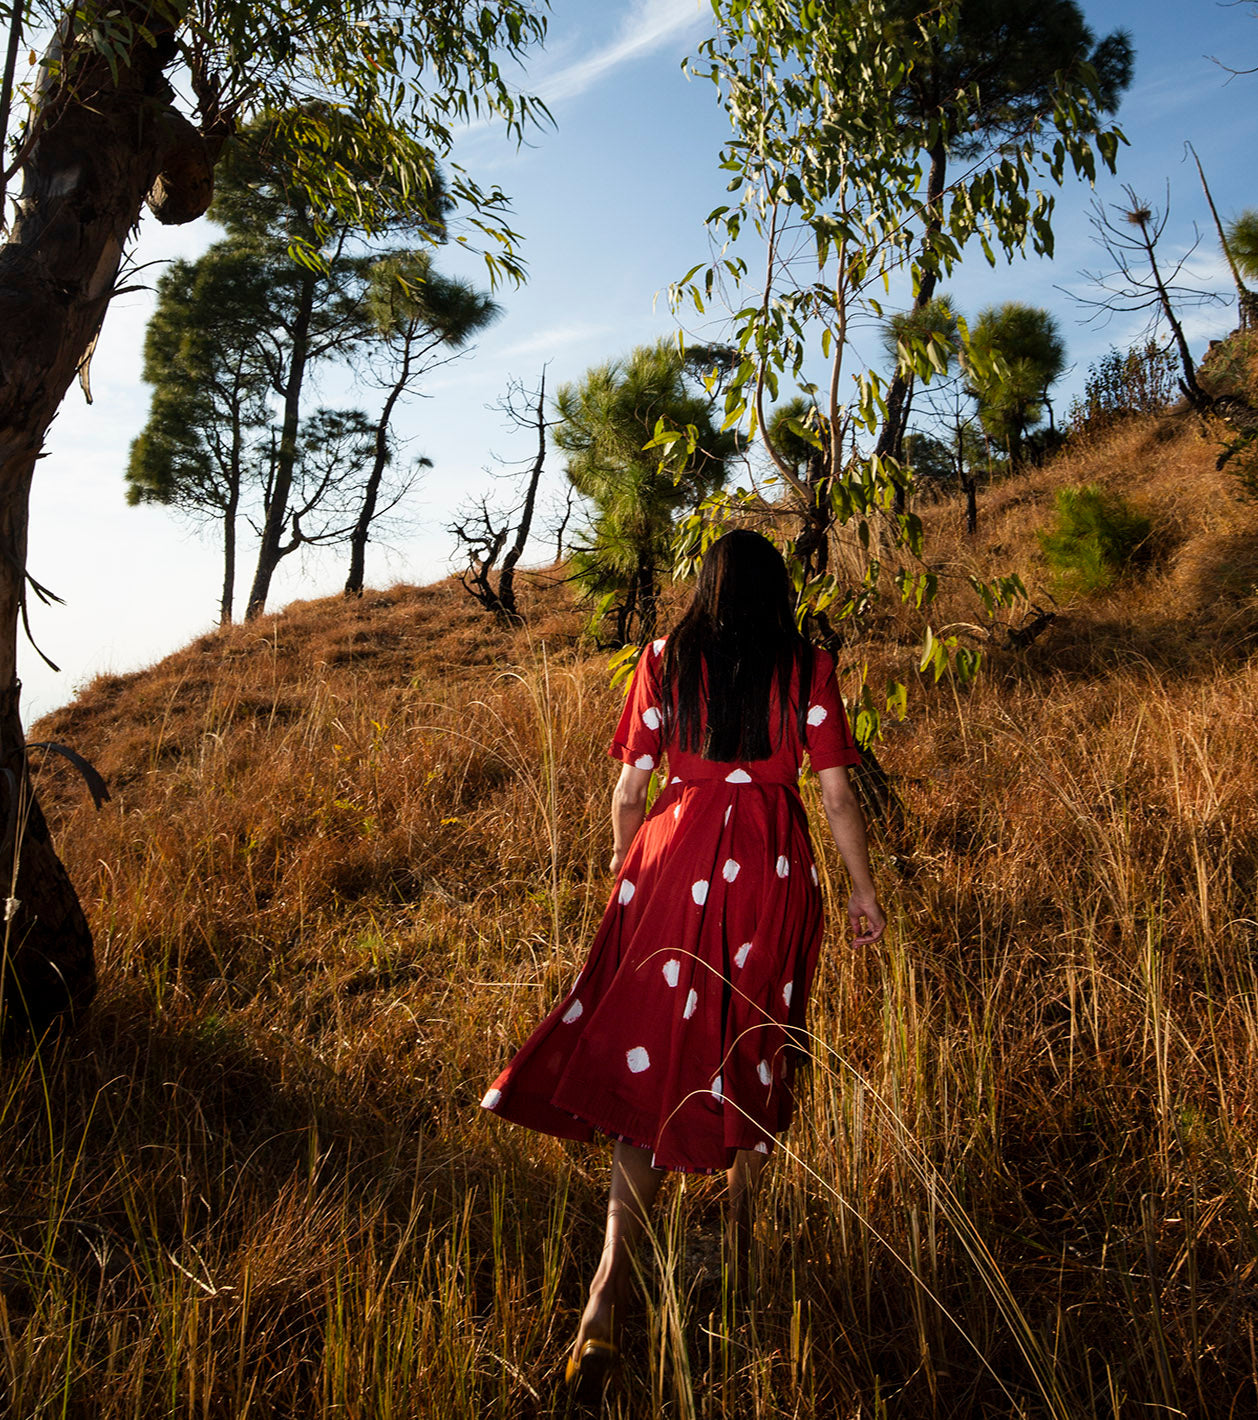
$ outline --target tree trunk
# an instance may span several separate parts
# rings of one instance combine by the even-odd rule
[[[1235,260],[1199,158],[1192,144],[1188,142],[1187,147],[1193,155],[1203,189],[1216,229],[1217,236],[1238,293],[1238,304],[1241,328],[1249,328],[1258,323],[1258,295],[1246,286]]]
[[[544,467],[546,426],[544,409],[545,391],[545,368],[543,367],[536,408],[536,420],[538,436],[538,449],[530,475],[524,503],[514,542],[504,560],[499,579],[498,596],[503,614],[509,621],[521,621],[514,594],[514,570],[525,549],[530,532],[535,509],[536,495]]]
[[[306,270],[302,277],[298,307],[294,321],[292,350],[284,393],[284,417],[259,549],[257,566],[246,609],[246,620],[254,619],[264,612],[273,574],[285,552],[282,541],[289,514],[288,505],[298,450],[298,434],[302,390],[309,351],[309,331],[318,279],[317,273]]]
[[[830,485],[825,473],[827,462],[818,452],[809,457],[807,482],[811,498],[801,511],[803,526],[793,545],[793,554],[802,566],[805,585],[815,577],[824,575],[828,569],[829,553],[829,531],[835,518],[829,499]]]
[[[887,390],[887,414],[874,451],[881,457],[900,458],[910,412],[912,390],[911,381],[897,367]],[[926,212],[926,239],[937,232],[942,222],[942,202],[946,173],[947,151],[942,137],[931,149],[931,165],[928,177]],[[938,281],[937,271],[930,269],[924,273],[914,301],[914,311],[921,311],[933,297]]]
[[[966,532],[971,535],[976,534],[978,525],[977,506],[977,480],[972,473],[960,473],[960,479],[966,498]]]
[[[0,1038],[6,1048],[33,1038],[37,1040],[61,1024],[80,1021],[95,993],[96,981],[91,932],[70,879],[58,857],[27,772],[25,743],[19,712],[20,685],[15,679],[0,696],[0,772],[3,776],[0,804],[5,820],[0,852],[5,877],[3,998],[0,1002]]]
[[[0,250],[0,820],[6,881],[4,995],[5,1037],[41,1033],[60,1018],[75,1018],[95,992],[91,934],[72,885],[55,852],[28,777],[16,671],[17,624],[24,602],[30,484],[47,430],[99,329],[114,287],[124,247],[146,199],[162,221],[185,222],[204,211],[211,195],[213,150],[172,107],[163,69],[173,56],[169,22],[146,5],[122,5],[121,14],[157,36],[153,45],[138,37],[129,64],[122,56],[113,75],[104,57],[62,52],[63,35],[56,36],[42,79],[30,130],[39,136],[25,157],[22,198],[9,238]]]
[[[236,520],[239,491],[238,486],[233,488],[223,519],[224,537],[224,576],[220,608],[219,625],[224,626],[232,624],[234,609],[234,586],[236,566]]]
[[[637,605],[638,609],[638,640],[644,643],[655,635],[657,617],[658,591],[654,558],[651,552],[642,549],[639,554],[637,577],[638,585]]]
[[[414,334],[414,330],[406,337],[402,363],[398,378],[390,390],[376,426],[373,465],[366,484],[359,516],[350,538],[350,565],[344,592],[345,597],[360,597],[363,591],[365,576],[365,552],[371,525],[376,513],[380,486],[389,456],[388,433],[393,411],[399,398],[409,383],[412,365],[412,346]]]
[[[574,501],[574,491],[570,486],[567,490],[564,513],[555,532],[556,544],[555,560],[557,564],[563,562],[563,554],[564,538],[566,534],[566,529],[572,513]]]
[[[1210,400],[1198,383],[1194,365],[1182,326],[1176,315],[1156,261],[1153,238],[1149,234],[1147,220],[1137,222],[1150,265],[1161,306],[1173,333],[1180,359],[1183,375],[1180,384],[1182,391],[1193,407],[1199,410],[1209,408]]]

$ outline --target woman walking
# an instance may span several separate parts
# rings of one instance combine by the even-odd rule
[[[856,946],[878,941],[886,923],[870,874],[863,819],[846,770],[858,760],[829,655],[810,646],[795,627],[791,584],[773,543],[753,532],[735,531],[716,541],[704,561],[692,601],[672,634],[645,648],[609,752],[623,763],[612,803],[615,887],[587,960],[572,988],[542,1022],[488,1091],[482,1104],[505,1119],[558,1137],[586,1140],[601,1132],[615,1140],[604,1248],[568,1363],[568,1378],[597,1384],[617,1357],[616,1336],[628,1299],[632,1253],[665,1170],[728,1173],[731,1240],[740,1251],[750,1238],[754,1192],[761,1169],[792,1114],[794,1057],[822,935],[822,902],[798,776],[805,751],[819,777],[824,810],[853,885],[847,909]],[[667,759],[664,787],[647,815],[648,783]]]

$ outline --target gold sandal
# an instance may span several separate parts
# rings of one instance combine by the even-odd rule
[[[575,1397],[581,1401],[592,1400],[600,1396],[610,1374],[620,1358],[619,1348],[614,1342],[598,1338],[590,1338],[582,1346],[578,1355],[569,1357],[565,1372],[565,1380],[572,1389]]]

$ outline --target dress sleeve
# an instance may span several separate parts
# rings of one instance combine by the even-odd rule
[[[612,757],[640,769],[648,770],[657,768],[662,758],[662,708],[660,696],[660,672],[663,644],[662,638],[644,648],[634,673],[622,713],[609,752]]]
[[[834,657],[818,649],[814,655],[812,691],[806,717],[806,746],[812,768],[817,771],[842,765],[853,765],[861,761],[854,741],[836,678]]]

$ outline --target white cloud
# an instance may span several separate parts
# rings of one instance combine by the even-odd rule
[[[696,28],[706,15],[707,7],[699,0],[638,0],[613,39],[602,47],[549,75],[542,75],[538,83],[539,92],[550,106],[582,94],[613,70],[663,47]]]
[[[613,327],[605,323],[578,322],[545,328],[496,352],[498,362],[526,355],[548,355],[557,350],[591,341],[609,332]]]

